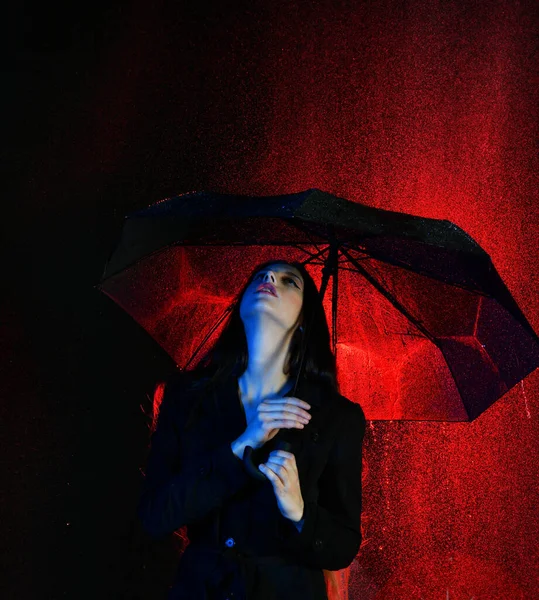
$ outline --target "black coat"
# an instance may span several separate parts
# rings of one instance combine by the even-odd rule
[[[302,379],[295,396],[310,403],[311,421],[301,430],[282,429],[273,439],[253,453],[255,464],[265,462],[276,441],[284,436],[293,441],[292,452],[296,459],[304,506],[302,531],[280,513],[271,482],[267,480],[259,482],[248,474],[242,461],[232,452],[231,443],[245,431],[247,425],[245,412],[238,393],[238,379],[232,376],[219,392],[202,394],[188,389],[185,373],[167,381],[155,431],[152,435],[138,511],[143,527],[152,537],[163,538],[186,524],[190,543],[181,557],[173,586],[167,599],[213,600],[230,598],[236,600],[328,600],[322,569],[339,570],[350,565],[360,548],[362,449],[366,418],[360,406],[344,397],[323,391],[322,386]],[[201,417],[191,429],[184,426],[198,397]]]

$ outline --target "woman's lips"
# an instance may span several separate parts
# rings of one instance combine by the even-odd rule
[[[277,294],[274,288],[271,284],[263,284],[258,287],[257,291],[258,293],[263,292],[268,293],[276,297],[278,295]]]

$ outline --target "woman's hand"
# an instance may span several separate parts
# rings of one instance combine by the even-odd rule
[[[304,508],[304,503],[300,487],[299,476],[296,463],[295,454],[281,450],[275,450],[269,453],[268,462],[259,465],[259,470],[266,475],[272,484],[280,512],[284,517],[289,519],[294,522],[298,522],[302,519]]]
[[[280,428],[303,428],[309,421],[311,416],[307,410],[311,408],[307,402],[295,397],[284,397],[266,399],[259,404],[255,414],[249,423],[242,437],[253,447],[260,447],[273,438],[278,432]]]

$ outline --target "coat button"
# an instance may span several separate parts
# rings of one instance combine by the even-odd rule
[[[316,539],[315,542],[315,546],[317,550],[318,550],[322,549],[323,545],[323,544],[322,540],[318,539]]]
[[[235,541],[234,538],[230,537],[225,541],[225,545],[228,547],[233,547],[235,545]]]
[[[206,475],[207,471],[207,468],[204,466],[202,466],[201,468],[200,466],[199,473],[202,475]]]
[[[319,435],[317,431],[314,431],[311,436],[313,441],[316,442],[318,441],[319,437]]]

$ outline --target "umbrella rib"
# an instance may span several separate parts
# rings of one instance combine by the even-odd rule
[[[311,245],[314,245],[317,251],[315,255],[310,256],[318,256],[326,251],[319,248],[318,244],[313,240],[312,236],[313,232],[302,224],[291,220],[291,224],[298,229],[306,234],[311,242]],[[297,244],[296,247],[300,247]]]
[[[308,252],[308,251],[298,246],[294,246],[309,255],[309,258],[305,260],[302,264],[304,265],[314,261],[321,255],[325,252],[327,251],[327,249],[323,249],[319,250],[315,253]]]
[[[468,286],[464,284],[452,282],[441,278],[435,277],[430,273],[425,272],[415,269],[410,265],[396,261],[392,261],[381,255],[379,256],[373,255],[366,255],[355,259],[364,261],[366,260],[385,263],[427,278],[434,280],[475,295],[487,298],[492,298],[492,294],[489,293],[475,287]],[[360,253],[365,254],[361,249],[354,245],[348,245],[348,248]],[[356,269],[349,269],[354,271]]]
[[[222,314],[220,318],[218,319],[204,338],[199,344],[193,353],[184,367],[184,370],[187,370],[187,368],[191,363],[195,357],[199,352],[206,342],[221,323],[226,317],[229,312],[231,312],[234,306],[235,302],[234,302],[228,306]]]
[[[318,254],[319,249],[318,248],[316,244],[313,245],[315,245],[317,249],[317,253],[316,254],[311,252],[305,248],[301,247],[298,243],[298,245],[295,245],[295,247],[303,252],[312,258],[315,258]]]
[[[345,249],[341,248],[341,252],[347,256],[352,263],[363,276],[381,293],[399,310],[430,340],[437,346],[436,340],[420,321],[415,318],[405,307],[368,272],[360,265],[358,261],[351,256]]]

